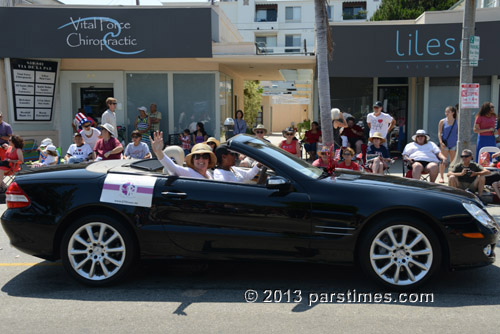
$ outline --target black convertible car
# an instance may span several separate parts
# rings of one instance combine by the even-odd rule
[[[228,141],[229,149],[252,158],[265,166],[253,182],[234,183],[165,175],[157,159],[139,160],[103,161],[85,165],[71,165],[27,171],[19,174],[6,193],[7,209],[1,218],[2,224],[13,246],[29,254],[49,260],[61,259],[68,272],[79,281],[92,286],[111,284],[126,276],[139,258],[169,258],[188,259],[301,261],[342,264],[359,264],[369,277],[393,289],[408,289],[421,285],[442,268],[451,269],[483,266],[495,262],[495,248],[500,228],[475,195],[445,186],[397,177],[382,176],[337,170],[334,178],[274,146],[248,135],[239,135]]]

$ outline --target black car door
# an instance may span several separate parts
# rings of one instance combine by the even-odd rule
[[[300,257],[306,255],[311,230],[310,219],[311,210],[309,196],[299,191],[283,192],[256,185],[174,177],[169,177],[158,181],[162,197],[156,199],[152,214],[154,219],[161,221],[171,241],[188,255],[196,256],[200,255],[225,258],[275,258]]]

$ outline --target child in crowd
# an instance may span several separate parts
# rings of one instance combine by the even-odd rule
[[[59,159],[59,156],[56,147],[52,144],[50,144],[46,146],[45,152],[46,156],[43,162],[37,162],[32,165],[33,168],[41,167],[46,166],[52,165],[56,165]]]
[[[124,158],[129,159],[135,158],[136,159],[147,159],[151,158],[151,154],[149,148],[147,144],[141,141],[142,135],[138,130],[134,130],[131,135],[132,142],[128,144],[125,150],[124,154]]]
[[[184,151],[185,155],[187,155],[190,153],[191,149],[191,142],[190,133],[189,129],[185,129],[180,137],[182,144],[182,148]]]

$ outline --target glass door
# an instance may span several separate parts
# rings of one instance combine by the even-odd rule
[[[384,105],[383,111],[391,115],[396,121],[396,125],[389,135],[389,141],[388,145],[390,151],[402,152],[407,142],[406,124],[408,115],[408,86],[386,86],[388,87],[379,86],[378,91],[378,101],[382,101]]]

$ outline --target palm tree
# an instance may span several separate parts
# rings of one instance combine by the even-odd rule
[[[334,143],[331,113],[330,87],[329,83],[328,56],[332,54],[333,48],[333,44],[330,36],[327,11],[327,0],[315,0],[315,6],[316,40],[317,68],[319,104],[320,110],[320,117],[323,143],[329,147]]]

